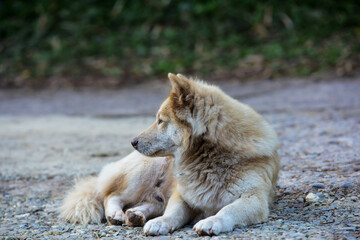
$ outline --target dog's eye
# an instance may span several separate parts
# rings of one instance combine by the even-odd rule
[[[163,124],[163,120],[159,119],[158,120],[157,124],[160,125],[162,122]]]

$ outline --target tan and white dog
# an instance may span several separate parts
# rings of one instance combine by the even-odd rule
[[[144,155],[152,157],[167,156],[174,156],[174,174],[176,181],[176,186],[163,215],[147,222],[144,227],[144,233],[148,235],[166,234],[175,230],[190,222],[197,222],[193,228],[197,233],[210,235],[231,231],[237,226],[243,226],[266,221],[274,195],[279,166],[279,160],[277,152],[278,142],[276,134],[271,126],[258,114],[250,107],[241,103],[222,92],[218,87],[208,85],[200,81],[191,80],[181,75],[168,74],[172,87],[171,93],[161,106],[158,112],[156,122],[131,142],[134,148]]]
[[[75,186],[67,195],[60,209],[60,216],[72,223],[79,223],[83,224],[92,223],[100,223],[105,216],[109,224],[116,225],[120,225],[124,223],[131,226],[142,226],[149,219],[162,215],[172,191],[173,187],[172,167],[173,161],[171,157],[164,157],[150,158],[143,155],[136,151],[134,151],[126,157],[116,162],[110,163],[103,168],[98,177],[93,177],[81,180]]]

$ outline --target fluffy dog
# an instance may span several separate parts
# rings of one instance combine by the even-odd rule
[[[79,223],[84,224],[92,222],[100,223],[105,216],[109,224],[116,225],[120,225],[124,223],[131,226],[142,226],[149,219],[162,215],[171,193],[173,187],[172,168],[172,158],[159,157],[155,158],[149,158],[135,151],[126,157],[116,162],[110,163],[103,168],[98,177],[94,177],[82,180],[76,184],[74,188],[68,193],[60,209],[60,216],[72,223]]]
[[[279,167],[279,160],[277,152],[278,142],[276,134],[272,127],[257,113],[250,107],[241,103],[222,92],[219,88],[178,75],[169,74],[172,89],[169,96],[161,106],[157,114],[157,121],[131,142],[134,148],[144,155],[153,157],[166,156],[174,156],[174,174],[176,181],[176,186],[163,215],[147,222],[144,227],[144,233],[148,235],[166,234],[175,230],[190,222],[197,222],[193,228],[198,234],[216,235],[222,232],[232,231],[236,226],[243,226],[266,221],[274,194]]]

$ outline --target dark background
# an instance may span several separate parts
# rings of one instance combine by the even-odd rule
[[[177,72],[215,79],[235,79],[244,80],[257,78],[262,79],[301,76],[349,76],[360,75],[360,2],[356,0],[304,0],[300,1],[230,0],[225,1],[217,0],[182,1],[172,0],[89,0],[85,1],[63,0],[40,0],[26,1],[2,0],[0,6],[0,87],[45,87],[53,85],[84,86],[119,86],[161,78],[165,78],[168,72]]]

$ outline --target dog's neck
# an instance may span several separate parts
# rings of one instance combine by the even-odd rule
[[[189,146],[182,148],[178,148],[174,153],[174,170],[175,175],[185,170],[191,170],[192,166],[198,164],[204,164],[208,166],[210,165],[214,167],[217,166],[226,167],[231,165],[238,164],[239,159],[235,158],[230,154],[231,150],[225,148],[218,143],[215,143],[207,139],[202,136],[199,136],[189,141]]]
[[[185,151],[185,149],[181,147],[179,147],[174,153],[174,168],[175,172],[177,168],[178,168],[179,164],[181,161],[183,155]]]

